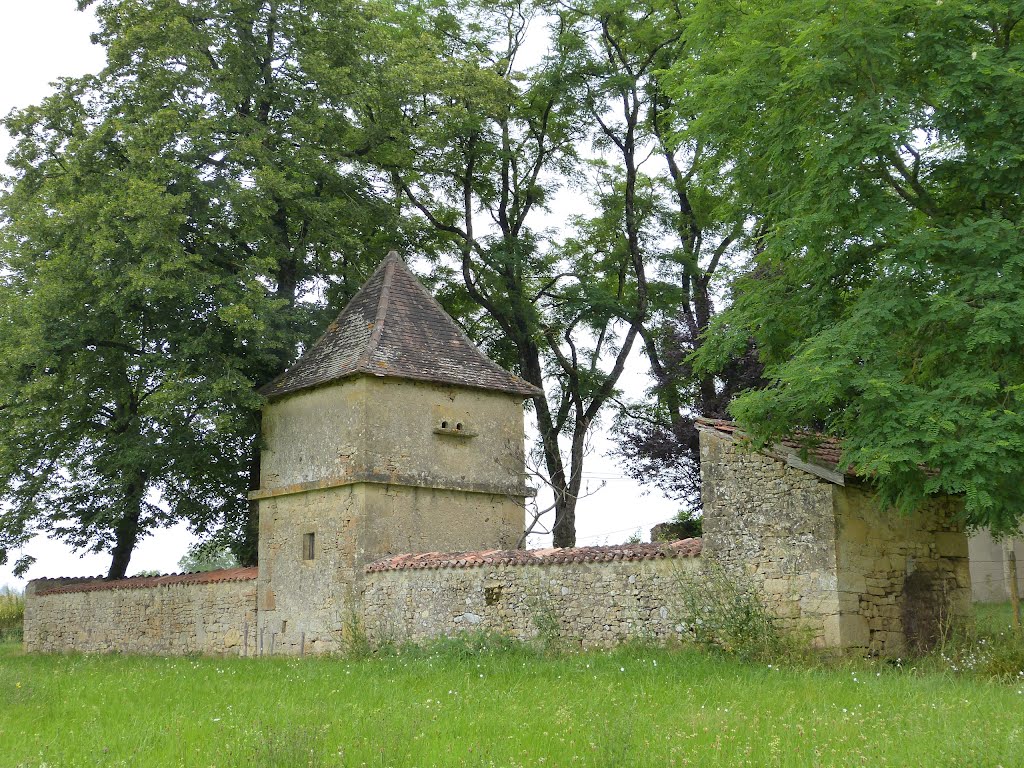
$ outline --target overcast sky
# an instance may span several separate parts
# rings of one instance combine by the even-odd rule
[[[77,12],[75,0],[0,0],[0,70],[4,73],[0,86],[0,115],[38,102],[51,91],[50,83],[64,76],[76,76],[100,70],[104,61],[103,50],[91,44],[88,36],[97,28],[91,12]],[[678,507],[655,492],[645,497],[637,484],[624,478],[614,460],[604,455],[612,446],[602,434],[594,439],[594,452],[585,466],[586,485],[595,490],[603,480],[606,486],[579,504],[577,524],[579,545],[620,543],[639,528],[645,536],[652,525],[672,517]],[[29,572],[29,578],[104,574],[109,566],[109,554],[77,554],[58,542],[36,538],[25,551],[38,559]],[[173,572],[192,539],[182,525],[153,534],[137,547],[129,569],[130,575],[144,569]],[[647,383],[639,363],[624,383],[626,390],[639,393]],[[9,566],[0,566],[0,585],[23,586],[24,582],[13,578]],[[12,146],[11,138],[0,128],[0,158],[6,158]],[[4,162],[0,167],[5,175],[10,170]],[[544,540],[535,540],[532,545],[545,544]],[[12,563],[21,553],[13,553]]]

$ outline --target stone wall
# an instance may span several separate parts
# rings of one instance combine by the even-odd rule
[[[849,486],[832,489],[837,531],[837,567],[840,615],[835,620],[843,646],[864,649],[871,653],[892,655],[903,652],[907,647],[917,649],[930,647],[940,633],[949,629],[953,623],[969,620],[971,609],[967,538],[956,518],[961,501],[939,496],[909,516],[880,509],[875,499],[863,489]]]
[[[67,579],[33,581],[28,585],[24,629],[24,648],[30,652],[118,652],[140,654],[255,655],[258,651],[255,568],[169,577],[137,578],[114,582],[91,580],[69,583]]]
[[[363,626],[371,642],[421,642],[466,631],[499,632],[520,640],[556,639],[580,648],[607,647],[630,639],[664,643],[686,637],[679,610],[681,576],[697,572],[700,541],[692,539],[667,545],[650,544],[525,552],[485,552],[448,556],[405,557],[370,565],[363,585]]]
[[[762,594],[783,628],[807,630],[814,645],[821,647],[841,644],[835,634],[826,635],[827,619],[839,613],[836,572],[835,523],[832,511],[832,484],[765,454],[747,450],[727,438],[702,431],[700,438],[702,484],[704,556],[718,561],[732,577],[750,580]]]

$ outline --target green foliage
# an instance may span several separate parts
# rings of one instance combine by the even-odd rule
[[[698,538],[702,536],[702,530],[703,518],[692,511],[684,508],[679,511],[672,519],[660,525],[657,541],[672,541],[689,538]]]
[[[193,545],[178,562],[178,566],[181,571],[190,573],[197,572],[204,572],[223,569],[235,568],[239,566],[238,560],[230,549],[216,542],[204,542]]]
[[[680,99],[703,108],[685,134],[728,162],[725,181],[765,217],[754,246],[759,253],[732,285],[733,305],[714,324],[696,361],[712,372],[754,337],[771,384],[737,400],[730,411],[762,443],[807,427],[843,437],[843,465],[876,482],[883,501],[910,511],[929,493],[963,494],[967,522],[1001,532],[1015,529],[1024,511],[1024,486],[1018,477],[1024,461],[1024,210],[1020,182],[1024,174],[1024,41],[1019,4],[960,0],[860,0],[827,4],[810,0],[774,0],[727,5],[698,2],[688,31],[693,57],[673,67],[673,89]]]
[[[14,172],[0,194],[0,381],[0,562],[37,532],[60,537],[76,548],[113,552],[110,576],[123,576],[138,538],[181,519],[202,535],[225,531],[245,560],[255,560],[246,491],[252,482],[259,439],[256,386],[280,372],[325,322],[323,295],[337,308],[388,249],[408,242],[394,206],[373,176],[352,168],[365,139],[352,131],[349,106],[375,55],[356,6],[333,2],[225,2],[91,0],[108,63],[100,74],[58,81],[52,96],[3,120],[18,143],[8,160]]]

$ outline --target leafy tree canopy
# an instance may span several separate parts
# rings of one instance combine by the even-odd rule
[[[726,160],[730,184],[766,218],[755,247],[760,251],[733,285],[733,305],[715,321],[696,360],[711,372],[755,338],[771,385],[739,397],[730,410],[762,442],[807,427],[843,437],[843,463],[876,482],[883,500],[908,511],[929,493],[965,494],[967,521],[1002,532],[1016,527],[1024,513],[1024,205],[1024,32],[1020,2],[949,0],[772,0],[734,3],[698,2],[687,33],[693,55],[672,68],[672,90],[680,100],[703,108],[685,135]]]
[[[123,576],[138,538],[174,520],[187,520],[199,534],[228,529],[242,560],[255,561],[255,530],[244,496],[258,481],[258,386],[283,369],[324,322],[324,296],[336,307],[355,289],[387,248],[406,242],[394,204],[374,176],[352,166],[363,146],[351,129],[349,102],[374,59],[356,4],[275,0],[100,0],[79,4],[95,8],[108,63],[99,75],[63,80],[42,104],[12,113],[3,124],[18,139],[0,201],[0,414],[0,561],[37,531],[64,538],[75,547],[112,552],[111,577]],[[330,82],[329,99],[315,85]]]
[[[640,87],[650,60],[637,71],[626,71],[632,62],[647,59],[644,51],[629,53],[630,62],[607,61],[610,52],[597,41],[599,23],[591,17],[585,28],[568,35],[568,21],[544,16],[539,4],[503,0],[494,3],[410,4],[397,24],[393,53],[380,69],[380,84],[369,90],[380,99],[364,104],[365,125],[374,127],[378,140],[367,159],[392,175],[411,213],[426,220],[435,231],[448,268],[446,297],[467,309],[476,335],[495,357],[546,392],[532,399],[540,434],[539,473],[554,494],[554,541],[558,547],[575,543],[575,507],[579,496],[587,441],[603,407],[612,398],[626,360],[649,313],[646,230],[637,167]],[[559,189],[585,180],[603,202],[597,217],[566,222],[564,240],[550,230],[544,215]],[[578,146],[598,132],[595,114],[614,114],[604,141],[615,141],[618,165],[591,168],[578,154]],[[537,62],[523,63],[525,38],[550,33],[548,53]]]
[[[183,572],[192,573],[234,568],[239,566],[238,560],[228,548],[214,541],[209,541],[191,546],[178,562],[179,569]]]

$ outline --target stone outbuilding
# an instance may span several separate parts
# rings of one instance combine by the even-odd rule
[[[815,646],[848,648],[887,655],[929,645],[955,622],[971,620],[971,590],[967,540],[959,515],[962,499],[935,496],[911,516],[880,508],[868,485],[854,474],[837,471],[841,446],[832,438],[808,435],[806,441],[786,440],[766,451],[753,451],[744,435],[729,421],[699,419],[704,519],[703,555],[716,560],[726,571],[752,579],[784,626],[809,633]]]

